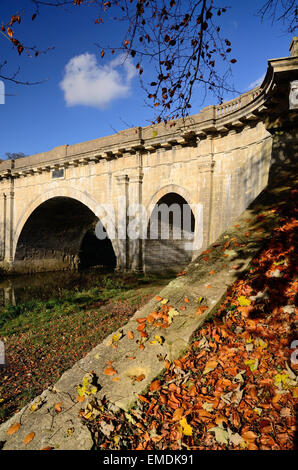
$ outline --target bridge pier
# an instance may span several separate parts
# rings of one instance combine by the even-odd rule
[[[142,164],[142,156],[140,152],[136,152],[135,158],[136,170],[133,175],[128,176],[127,174],[115,176],[118,188],[117,206],[118,236],[117,243],[119,248],[119,252],[116,269],[126,271],[143,272],[144,264],[143,249],[144,243],[142,236],[144,228],[143,224],[146,223],[146,217],[144,221],[144,214],[141,209],[142,205],[142,185],[143,181]],[[134,237],[129,231],[130,231],[140,236]]]
[[[144,243],[142,235],[144,229],[143,224],[146,224],[146,219],[141,209],[142,205],[142,184],[143,182],[142,165],[139,160],[138,173],[130,177],[129,182],[129,200],[128,226],[128,230],[131,227],[135,233],[139,235],[138,238],[132,238],[130,233],[127,234],[129,255],[129,269],[135,272],[143,272],[143,249]],[[136,159],[141,160],[142,158],[141,154],[138,154]]]
[[[127,214],[128,208],[128,189],[129,179],[127,174],[116,176],[116,180],[118,188],[118,214],[117,212],[118,220],[118,231],[117,236],[118,251],[117,264],[116,269],[119,271],[125,271],[129,270],[129,247],[127,237],[127,226],[128,218]]]
[[[13,226],[14,214],[13,216],[14,208],[14,195],[13,191],[11,191],[2,194],[1,203],[1,220],[0,218],[1,236],[0,238],[1,242],[1,256],[0,260],[3,268],[7,271],[11,271],[11,269],[13,262]]]

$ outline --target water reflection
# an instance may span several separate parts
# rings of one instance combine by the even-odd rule
[[[93,287],[99,287],[103,276],[113,271],[94,268],[92,269],[79,272],[58,272],[38,273],[30,275],[23,275],[11,277],[4,279],[0,279],[0,306],[14,305],[34,299],[41,300],[46,300],[59,297],[66,290],[78,290],[89,289]]]
[[[4,285],[2,288],[2,283],[0,283],[0,305],[2,306],[13,305],[15,306],[16,305],[15,294],[14,288],[12,284],[8,285]]]

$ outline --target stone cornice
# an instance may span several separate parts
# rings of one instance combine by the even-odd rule
[[[64,145],[42,154],[38,154],[16,160],[4,161],[0,163],[0,179],[34,175],[60,168],[73,167],[121,158],[129,154],[154,152],[158,149],[169,149],[184,146],[197,146],[200,140],[210,136],[220,136],[235,131],[240,130],[248,125],[261,121],[279,104],[272,98],[278,95],[279,88],[297,77],[298,63],[298,55],[284,58],[268,60],[267,72],[262,84],[254,89],[241,95],[234,99],[219,105],[214,105],[206,107],[198,114],[169,123],[141,128],[137,127],[121,131],[116,134],[80,144],[70,145]]]

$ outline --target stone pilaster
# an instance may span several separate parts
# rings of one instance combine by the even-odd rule
[[[143,231],[145,229],[144,224],[146,224],[146,213],[144,213],[142,205],[142,189],[143,175],[140,167],[136,175],[130,177],[129,182],[129,204],[128,221],[129,225],[128,227],[129,259],[129,268],[134,271],[139,272],[143,271],[143,251],[144,246]]]
[[[129,264],[129,245],[127,236],[127,232],[128,218],[127,214],[129,202],[129,196],[128,192],[129,178],[127,174],[116,176],[116,180],[118,188],[117,195],[117,201],[115,201],[117,209],[117,238],[119,254],[118,257],[116,270],[128,270]]]
[[[1,199],[1,203],[0,224],[0,231],[1,229],[0,236],[0,259],[2,262],[5,258],[5,252],[6,232],[6,214],[7,210],[6,201],[6,194],[2,192]]]
[[[203,206],[203,225],[204,229],[203,238],[203,247],[207,246],[211,243],[213,234],[213,220],[214,214],[213,214],[215,194],[214,193],[214,168],[215,164],[214,157],[214,144],[213,140],[214,138],[212,134],[208,134],[206,139],[203,140],[200,145],[204,147],[204,158],[200,160],[198,164],[199,174],[205,173],[205,185],[203,191],[202,185],[199,189],[200,192],[199,199]],[[198,229],[197,227],[196,233]]]
[[[4,236],[5,242],[5,249],[4,260],[9,264],[11,264],[13,260],[13,237],[14,223],[13,225],[14,217],[14,192],[10,190],[6,196],[6,213],[5,232]]]

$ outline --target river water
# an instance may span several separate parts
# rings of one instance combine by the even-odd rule
[[[0,306],[14,305],[34,299],[41,300],[46,300],[59,297],[62,292],[66,290],[79,290],[90,289],[94,287],[100,287],[103,277],[107,274],[112,273],[112,271],[103,270],[95,269],[86,270],[79,272],[71,272],[71,271],[39,273],[9,277],[4,279],[0,279]]]

